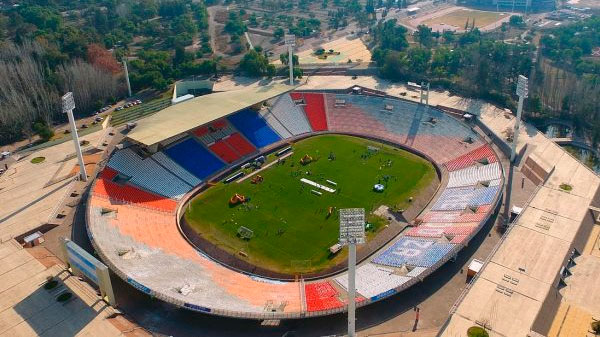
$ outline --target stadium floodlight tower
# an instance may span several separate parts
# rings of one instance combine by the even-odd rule
[[[348,320],[348,337],[355,337],[355,325],[356,321],[355,316],[356,302],[355,304],[356,290],[355,281],[356,259],[356,245],[365,243],[365,212],[364,208],[351,208],[349,209],[340,209],[340,224],[339,243],[342,245],[347,245],[349,249],[348,260]]]
[[[75,122],[73,114],[73,110],[75,109],[75,104],[72,92],[68,92],[62,96],[62,111],[67,114],[71,130],[72,137],[75,147],[75,151],[77,155],[80,168],[80,179],[83,181],[87,181],[87,176],[86,172],[83,158],[80,145]]]
[[[511,152],[510,161],[514,162],[516,155],[516,148],[519,134],[519,130],[522,116],[523,103],[524,99],[528,97],[528,78],[522,75],[519,75],[516,92],[519,97],[518,105],[517,114],[513,135],[513,139],[511,148]]]
[[[286,34],[284,37],[285,45],[288,46],[288,55],[289,75],[290,85],[294,85],[294,74],[293,67],[294,69],[293,60],[293,48],[296,44],[295,35],[291,34]]]

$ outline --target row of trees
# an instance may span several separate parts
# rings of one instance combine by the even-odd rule
[[[535,117],[556,117],[573,121],[579,133],[587,137],[597,146],[600,142],[600,60],[591,56],[594,49],[600,48],[600,17],[594,16],[583,21],[553,29],[544,34],[540,39],[542,56],[536,67],[534,87],[534,97],[538,103],[539,109]]]
[[[413,37],[420,45],[409,46],[406,29],[398,25],[395,20],[389,20],[376,26],[372,31],[376,46],[372,57],[379,67],[381,76],[395,80],[428,81],[469,96],[484,97],[505,105],[511,105],[510,93],[514,91],[514,80],[520,74],[528,74],[532,66],[533,48],[525,44],[510,44],[485,38],[476,28],[457,37],[452,33],[436,34],[425,26],[419,26]],[[443,44],[437,41],[443,37]]]
[[[526,116],[538,118],[557,117],[574,121],[579,130],[593,140],[594,144],[600,143],[600,65],[600,61],[590,56],[593,50],[600,47],[600,18],[593,17],[587,20],[548,31],[541,35],[541,56],[534,65],[535,47],[526,41],[509,44],[493,38],[491,34],[482,34],[476,27],[461,34],[446,32],[438,34],[423,26],[419,26],[412,37],[416,44],[410,45],[407,38],[408,32],[392,20],[379,24],[372,29],[375,46],[372,58],[377,64],[383,77],[397,80],[424,81],[447,88],[462,95],[480,97],[510,108],[514,108],[515,79],[522,74],[530,77],[530,97],[526,103]],[[523,28],[523,19],[511,19],[505,28]]]
[[[0,14],[0,39],[20,43],[34,38],[45,46],[48,65],[53,69],[69,60],[86,58],[89,46],[95,44],[104,48],[113,49],[117,60],[127,55],[135,56],[135,51],[129,49],[130,44],[138,44],[144,51],[163,52],[169,53],[169,61],[180,72],[190,68],[194,68],[198,58],[210,58],[212,53],[208,31],[208,15],[205,3],[201,1],[185,0],[130,0],[126,1],[100,0],[55,0],[25,2]],[[132,67],[132,74],[138,78],[156,78],[156,81],[138,81],[137,90],[149,84],[155,88],[164,87],[164,82],[172,78],[172,74],[150,67]],[[181,52],[197,40],[199,47],[191,56]]]
[[[122,88],[118,77],[109,71],[115,65],[107,62],[102,55],[93,54],[91,58],[97,65],[78,59],[72,62],[66,62],[52,69],[45,60],[47,53],[45,48],[38,42],[25,41],[20,46],[13,43],[5,43],[0,50],[0,114],[0,144],[6,144],[32,135],[34,131],[42,132],[48,137],[52,133],[45,132],[53,121],[65,119],[60,113],[60,96],[67,91],[74,91],[77,108],[76,112],[80,114],[98,108],[108,101],[112,101],[119,95]]]

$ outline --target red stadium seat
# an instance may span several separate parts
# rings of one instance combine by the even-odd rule
[[[141,190],[130,185],[121,185],[101,177],[97,181],[93,191],[93,194],[107,197],[113,200],[123,201],[137,205],[141,207],[146,207],[163,211],[172,212],[176,209],[177,203],[170,199],[151,193]]]
[[[331,309],[340,307],[344,305],[342,301],[338,297],[338,291],[328,282],[321,282],[317,283],[305,284],[305,290],[307,309],[309,311],[318,311]]]
[[[199,137],[200,137],[209,133],[209,131],[208,127],[204,126],[201,126],[192,131],[192,133]]]
[[[223,119],[219,120],[218,120],[212,123],[212,127],[215,129],[221,129],[227,127],[228,123]]]
[[[237,154],[224,140],[220,140],[210,145],[209,146],[210,150],[216,154],[227,163],[231,163],[241,158],[239,154]]]
[[[250,154],[256,151],[256,148],[243,137],[238,133],[236,132],[229,137],[225,139],[225,142],[237,151],[242,157]]]
[[[326,116],[325,111],[324,99],[323,94],[317,93],[304,93],[304,98],[306,102],[305,111],[310,123],[313,130],[316,131],[326,131],[328,128]]]
[[[472,151],[461,156],[446,163],[445,165],[449,171],[453,171],[465,168],[470,166],[483,159],[487,159],[488,163],[493,163],[497,161],[497,159],[492,149],[489,145],[486,144]]]
[[[100,177],[108,180],[112,180],[114,177],[118,175],[118,171],[115,170],[107,166],[106,166],[100,174]]]
[[[289,96],[293,99],[291,100],[297,100],[302,99],[302,94],[300,93],[293,92],[289,94],[291,95]]]

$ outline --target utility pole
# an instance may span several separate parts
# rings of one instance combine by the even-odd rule
[[[295,85],[294,84],[294,74],[293,67],[294,69],[293,60],[293,48],[295,45],[295,35],[291,34],[286,34],[284,37],[285,45],[288,46],[288,54],[289,76],[289,81],[291,86]]]
[[[62,98],[62,111],[67,114],[71,130],[72,138],[74,143],[76,155],[77,155],[80,168],[80,179],[83,181],[87,181],[87,176],[85,168],[85,165],[82,154],[79,140],[76,126],[73,114],[73,110],[75,109],[75,104],[72,92],[67,92]]]
[[[516,120],[514,128],[513,139],[511,148],[511,152],[510,161],[514,162],[516,155],[516,149],[519,133],[520,126],[522,115],[523,103],[524,99],[528,97],[528,78],[522,75],[519,75],[516,92],[519,97],[518,105],[517,114]]]

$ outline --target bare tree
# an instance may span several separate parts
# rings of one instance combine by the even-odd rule
[[[44,49],[36,43],[27,42],[20,46],[9,44],[0,49],[0,78],[4,79],[0,83],[0,142],[5,142],[17,139],[23,136],[31,136],[31,126],[36,121],[43,121],[50,125],[53,116],[58,110],[59,99],[56,91],[46,80],[43,67],[39,61]]]
[[[94,108],[94,105],[98,102],[102,103],[108,99],[116,97],[119,91],[119,82],[118,78],[109,73],[99,69],[81,60],[77,60],[69,64],[58,66],[57,73],[62,91],[73,91],[76,105],[80,111],[88,111]]]

